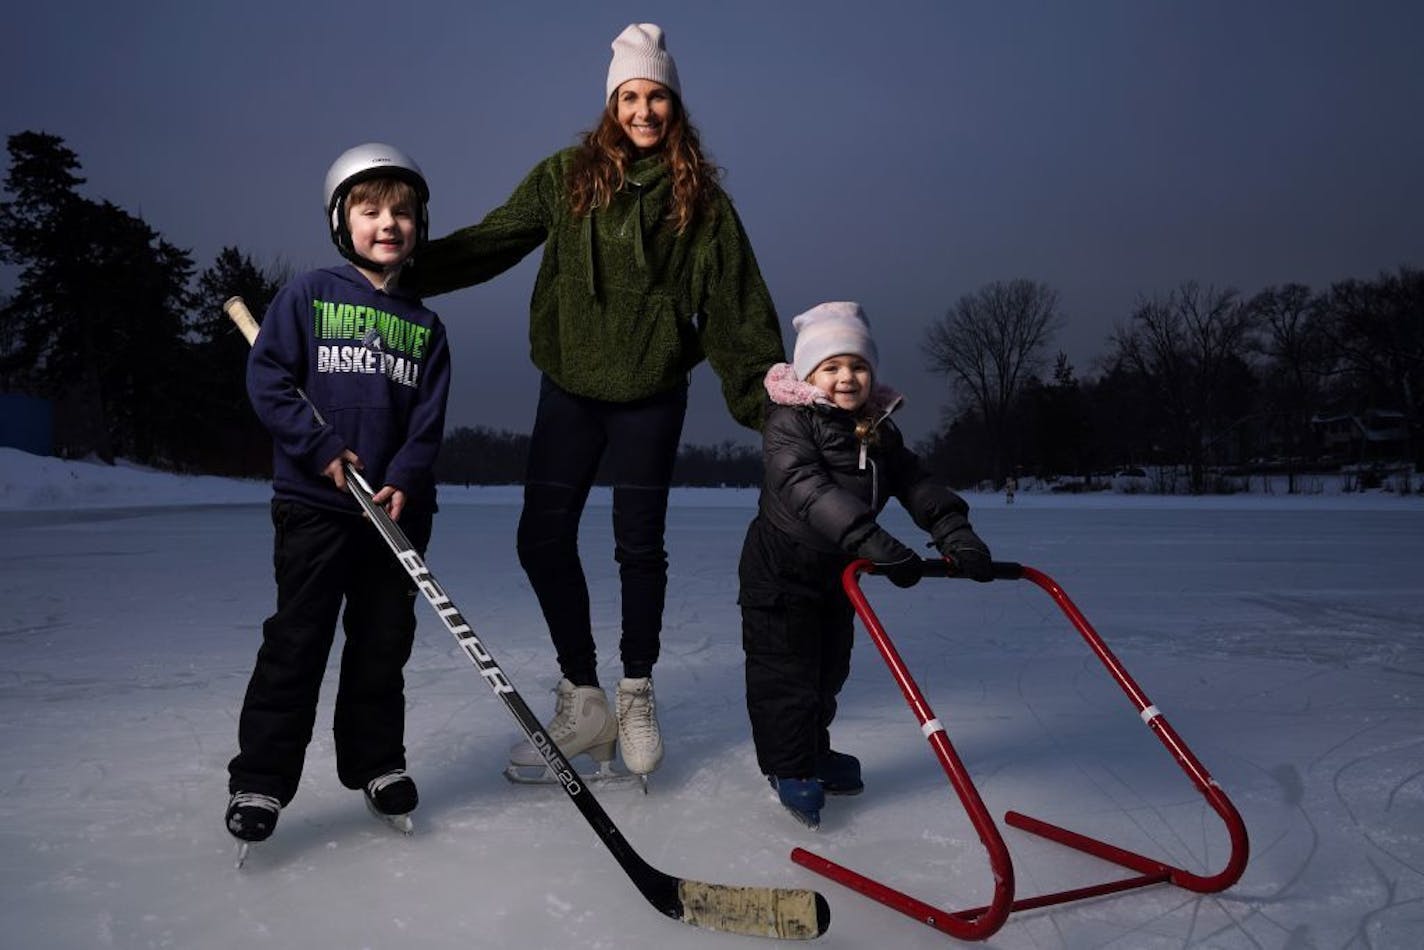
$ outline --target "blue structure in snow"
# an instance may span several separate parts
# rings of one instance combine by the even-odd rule
[[[0,393],[0,447],[11,447],[42,456],[52,455],[54,447],[54,408],[51,400],[25,395]]]

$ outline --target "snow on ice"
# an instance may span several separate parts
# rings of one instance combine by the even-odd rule
[[[423,799],[411,838],[379,825],[333,775],[328,687],[299,795],[241,872],[221,821],[237,711],[272,594],[266,485],[43,459],[0,448],[0,765],[0,929],[5,946],[60,948],[730,948],[771,942],[695,930],[651,911],[561,791],[509,785],[499,773],[518,728],[424,603],[408,680],[407,748]],[[1057,579],[1241,811],[1252,840],[1244,877],[1222,894],[1201,895],[1166,886],[1017,914],[986,944],[998,948],[1415,948],[1424,925],[1424,498],[1377,493],[1176,498],[1112,495],[1065,497],[1021,491],[1011,508],[997,495],[969,495],[975,524],[1000,558],[1035,566]],[[669,752],[646,797],[632,787],[600,790],[598,799],[644,859],[673,875],[720,883],[814,887],[829,899],[833,921],[819,947],[944,947],[945,936],[789,862],[791,848],[806,847],[948,911],[980,905],[992,896],[987,858],[877,651],[862,635],[833,734],[838,747],[863,758],[867,792],[829,802],[818,834],[783,813],[756,769],[744,709],[735,562],[754,491],[678,491],[670,517],[671,584],[657,688]],[[1031,584],[930,580],[907,592],[867,577],[864,590],[995,815],[1015,809],[1208,874],[1227,859],[1226,832],[1052,602]],[[536,713],[548,716],[557,669],[536,605],[512,553],[518,488],[445,489],[428,564]],[[1126,871],[1004,827],[1021,897],[1128,876]],[[617,598],[606,494],[596,492],[582,531],[605,681],[616,679]],[[907,538],[914,529],[896,507],[885,523]]]

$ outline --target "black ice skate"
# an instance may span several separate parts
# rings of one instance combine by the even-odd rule
[[[232,793],[225,815],[225,823],[228,830],[238,841],[236,867],[241,868],[246,858],[250,844],[266,840],[273,832],[282,806],[275,797],[259,793],[247,792]]]
[[[373,779],[364,786],[363,793],[368,807],[372,814],[404,834],[411,834],[414,828],[409,815],[418,805],[418,795],[414,780],[403,771],[397,768]]]

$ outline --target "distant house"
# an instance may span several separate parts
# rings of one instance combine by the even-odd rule
[[[1370,409],[1358,414],[1346,413],[1313,416],[1310,422],[1323,452],[1347,462],[1381,461],[1402,459],[1406,457],[1408,445],[1408,430],[1405,414],[1392,410]]]

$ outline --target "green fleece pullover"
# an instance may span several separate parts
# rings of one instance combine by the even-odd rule
[[[746,235],[729,199],[719,188],[711,206],[680,236],[666,216],[671,202],[671,177],[661,157],[646,158],[630,166],[627,183],[610,205],[578,218],[570,213],[566,184],[575,149],[566,149],[540,162],[502,205],[477,224],[431,242],[420,251],[402,286],[427,296],[481,283],[509,269],[542,243],[546,245],[532,295],[530,321],[531,358],[535,365],[568,392],[603,401],[628,402],[662,392],[686,381],[691,370],[706,357],[720,378],[726,403],[738,423],[759,429],[765,396],[761,381],[768,367],[785,359],[778,319]]]

